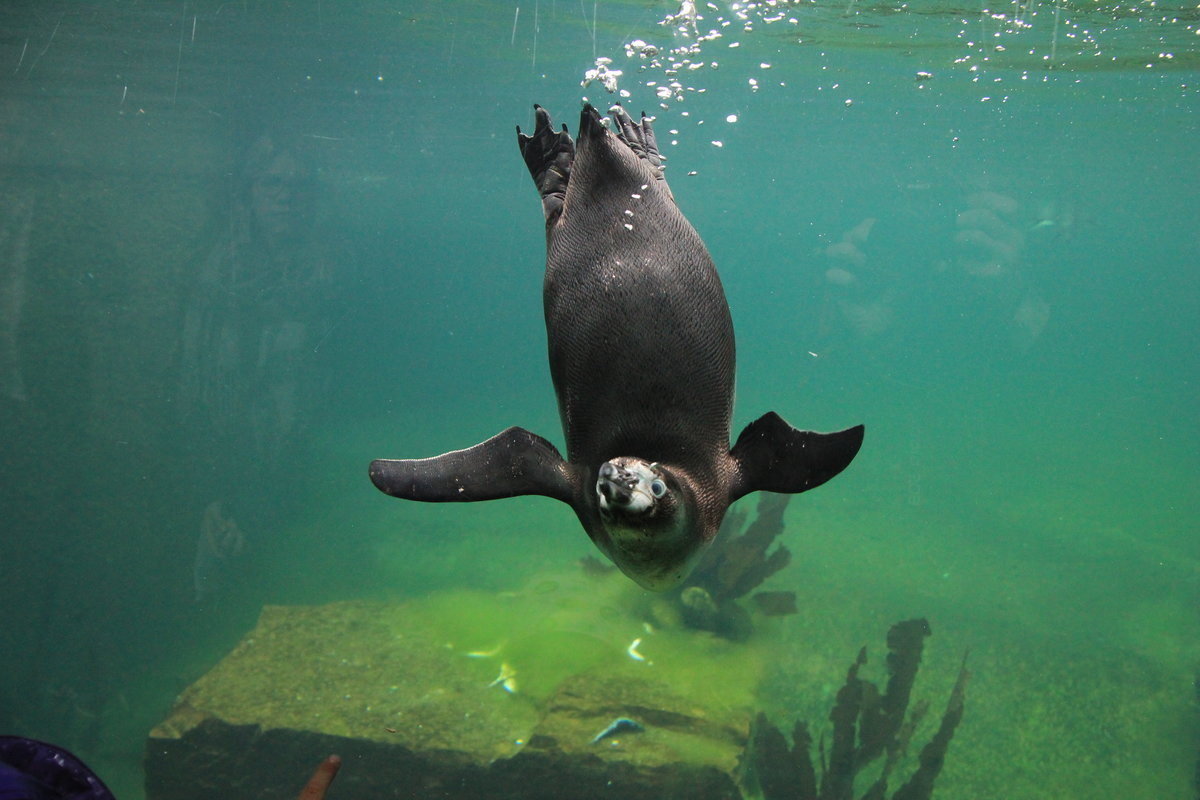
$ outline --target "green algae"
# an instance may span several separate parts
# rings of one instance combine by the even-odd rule
[[[660,601],[618,575],[584,579],[576,573],[534,576],[523,590],[495,593],[462,590],[441,592],[409,602],[396,608],[394,625],[409,626],[418,618],[422,627],[436,632],[447,648],[471,660],[491,665],[491,678],[499,677],[501,665],[507,664],[515,675],[516,693],[538,702],[545,701],[566,678],[596,670],[633,679],[649,678],[669,684],[704,708],[752,708],[766,653],[766,638],[746,643],[732,643],[713,635],[672,627],[669,616],[664,622]]]

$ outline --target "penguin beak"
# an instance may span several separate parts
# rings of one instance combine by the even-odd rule
[[[638,513],[646,510],[653,505],[653,498],[642,486],[645,478],[639,472],[617,465],[610,461],[601,465],[596,485],[600,506],[603,511],[620,510],[629,513]]]

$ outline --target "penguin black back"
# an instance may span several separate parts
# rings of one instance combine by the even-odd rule
[[[615,456],[633,454],[652,461],[679,463],[701,470],[728,449],[734,378],[734,336],[729,310],[717,271],[701,239],[677,207],[663,177],[649,122],[636,125],[625,115],[618,116],[619,136],[603,128],[598,112],[589,106],[581,115],[579,141],[560,213],[547,220],[547,255],[544,295],[550,367],[558,399],[570,463],[599,464]]]

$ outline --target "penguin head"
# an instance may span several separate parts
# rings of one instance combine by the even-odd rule
[[[595,487],[602,516],[608,519],[626,518],[633,519],[653,519],[672,504],[673,498],[666,480],[667,475],[660,464],[627,457],[610,460],[601,465]]]
[[[665,465],[633,457],[620,457],[604,462],[599,469],[595,489],[602,532],[596,543],[624,573],[645,588],[655,591],[664,591],[677,585],[687,576],[703,548],[711,538],[698,534],[695,494],[684,474]]]

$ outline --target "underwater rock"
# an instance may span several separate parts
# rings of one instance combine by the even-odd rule
[[[860,799],[884,800],[893,769],[906,754],[912,738],[929,705],[923,701],[908,709],[925,637],[932,634],[924,618],[895,623],[888,632],[887,685],[882,695],[874,684],[857,676],[867,659],[866,647],[861,649],[837,695],[829,716],[832,729],[827,753],[823,737],[819,749],[822,774],[818,783],[810,752],[811,738],[804,722],[796,722],[791,749],[782,733],[760,713],[756,718],[742,764],[742,782],[751,792],[758,791],[765,800],[853,800],[855,777],[872,762],[887,754],[879,776]],[[892,800],[921,800],[931,798],[934,782],[943,765],[952,736],[963,715],[966,683],[969,677],[965,657],[937,731],[919,753],[918,766],[906,783],[892,795]]]
[[[572,798],[740,800],[735,774],[751,725],[749,708],[710,707],[693,693],[675,687],[664,667],[635,663],[618,644],[609,659],[567,674],[539,694],[535,665],[502,652],[471,652],[469,643],[455,643],[427,599],[401,604],[350,602],[318,607],[266,607],[257,625],[224,660],[182,693],[170,715],[148,736],[145,759],[147,800],[208,800],[214,795],[256,800],[294,795],[317,761],[334,752],[344,761],[334,793],[341,800],[392,798],[498,799],[561,798],[566,786]],[[496,670],[516,677],[513,691],[494,684]],[[543,658],[570,658],[559,649],[542,649]]]
[[[792,495],[763,492],[760,496],[755,519],[739,533],[748,515],[736,507],[727,514],[717,538],[676,595],[684,624],[690,627],[709,631],[735,641],[745,640],[754,629],[748,612],[735,601],[746,595],[790,562],[790,551],[781,544],[768,554],[771,545],[784,531],[783,514]],[[760,592],[751,599],[764,616],[777,616],[796,613],[794,592],[784,591]]]

